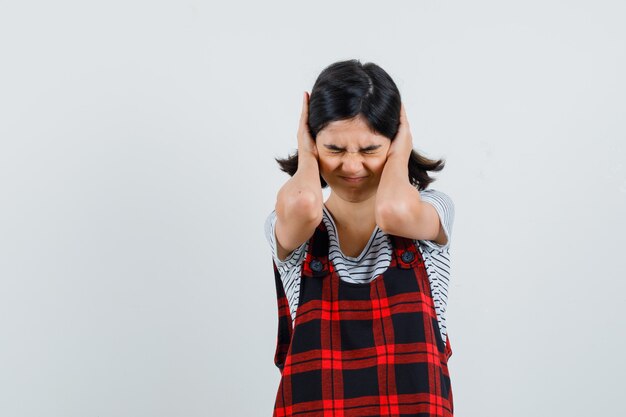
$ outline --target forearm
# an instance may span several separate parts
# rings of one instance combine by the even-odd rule
[[[304,210],[305,213],[300,212],[299,214],[314,218],[321,217],[322,213],[323,197],[320,178],[318,162],[315,156],[309,152],[305,151],[298,152],[298,168],[296,172],[283,186],[278,193],[276,206],[278,211],[287,212],[287,208],[299,211]]]
[[[401,213],[412,209],[411,205],[420,201],[419,193],[416,187],[410,183],[408,175],[408,157],[400,154],[390,154],[385,163],[376,195],[376,219],[379,226],[383,224],[385,217],[393,213]]]

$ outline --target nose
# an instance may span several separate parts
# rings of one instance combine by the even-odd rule
[[[363,156],[358,152],[345,152],[345,153],[342,159],[342,165],[346,173],[350,175],[357,175],[362,172],[363,160]]]

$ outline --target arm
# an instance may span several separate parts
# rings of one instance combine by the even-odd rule
[[[375,211],[377,224],[385,233],[420,240],[430,240],[440,244],[445,244],[447,239],[438,214],[435,208],[431,204],[422,202],[418,189],[410,183],[408,175],[408,164],[413,147],[409,126],[403,104],[401,104],[399,129],[388,151],[387,159],[381,177],[376,196]]]
[[[322,221],[323,213],[323,196],[321,187],[317,149],[316,144],[310,133],[308,125],[308,116],[309,98],[308,93],[304,91],[302,107],[297,136],[298,140],[298,166],[296,172],[281,188],[278,193],[275,209],[276,213],[275,234],[277,246],[277,257],[282,261],[312,236],[317,226]]]

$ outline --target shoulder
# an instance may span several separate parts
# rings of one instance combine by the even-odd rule
[[[444,192],[437,189],[427,188],[427,189],[419,191],[421,199],[434,205],[438,205],[449,210],[454,215],[454,202],[450,195]]]
[[[304,259],[308,245],[308,241],[305,242],[300,246],[292,251],[284,260],[280,260],[278,257],[277,241],[275,233],[276,217],[276,213],[273,209],[266,218],[264,225],[264,230],[266,239],[270,247],[272,257],[281,275],[282,275],[295,268],[301,265]]]
[[[441,245],[429,240],[421,241],[423,244],[432,249],[439,251],[447,251],[450,246],[455,215],[455,207],[453,199],[446,193],[437,189],[428,188],[423,190],[419,191],[422,201],[433,206],[438,213],[442,227],[447,238],[446,244]]]

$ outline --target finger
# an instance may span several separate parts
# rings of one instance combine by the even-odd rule
[[[300,120],[300,126],[303,127],[306,123],[308,119],[308,95],[306,91],[305,91],[303,95],[302,108]]]
[[[400,122],[406,127],[408,127],[408,120],[406,114],[405,108],[403,103],[401,103],[400,116]]]
[[[303,93],[302,99],[302,103],[301,112],[298,125],[299,129],[300,130],[301,130],[305,121],[307,116],[306,113],[307,109],[306,102],[306,93]]]

